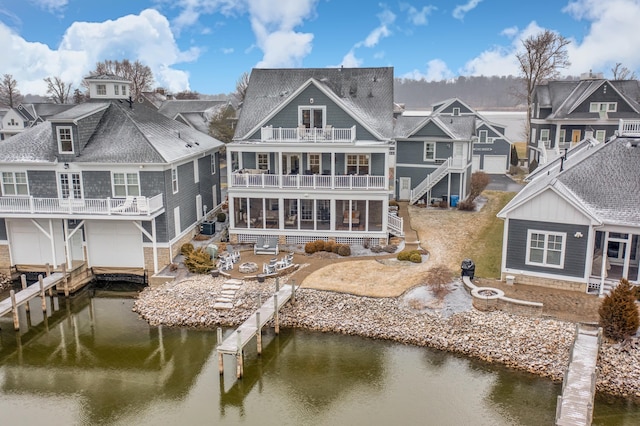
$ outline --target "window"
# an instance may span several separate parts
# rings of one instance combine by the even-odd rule
[[[558,268],[562,268],[564,263],[564,257],[566,234],[541,231],[529,230],[527,244],[527,255],[526,264],[535,265]]]
[[[97,95],[105,96],[106,94],[106,85],[102,84],[97,84],[96,87]]]
[[[114,93],[115,95],[119,95],[119,85],[115,84],[117,85],[114,85]]]
[[[572,130],[572,142],[576,143],[580,141],[581,137],[581,130]]]
[[[361,154],[351,154],[347,156],[347,166],[346,173],[351,174],[364,175],[369,174],[369,156]]]
[[[113,173],[113,197],[140,196],[138,173]]]
[[[617,103],[615,102],[591,102],[589,112],[595,113],[602,112],[616,112],[617,110]]]
[[[122,85],[121,87],[122,95],[127,96],[127,87],[126,85]]]
[[[258,153],[256,154],[257,158],[256,160],[257,166],[257,168],[261,170],[269,170],[269,154],[267,153]]]
[[[486,130],[480,130],[479,133],[478,143],[487,143],[488,141],[488,131]]]
[[[210,156],[211,173],[213,176],[216,172],[216,156],[213,152]]]
[[[325,113],[325,107],[300,107],[299,112],[299,122],[300,126],[307,128],[323,128],[325,125],[324,121]]]
[[[425,142],[424,145],[424,160],[427,161],[431,161],[435,160],[435,143],[433,142]]]
[[[73,141],[72,128],[67,126],[63,127],[57,127],[57,134],[59,153],[74,153],[73,145]]]
[[[319,154],[308,154],[308,167],[313,174],[320,174],[321,170],[321,155]]]
[[[540,141],[543,142],[546,148],[550,148],[550,142],[549,133],[549,129],[540,129]]]
[[[600,142],[604,142],[606,135],[606,131],[604,130],[597,130],[595,134],[595,139],[599,141]]]
[[[171,170],[172,190],[174,194],[178,192],[178,177],[177,168],[172,168]]]
[[[194,176],[194,182],[197,183],[199,182],[199,164],[198,159],[195,159],[193,162]]]
[[[453,115],[455,116],[459,116],[460,114],[460,108],[453,108]]]
[[[565,142],[566,134],[566,130],[561,128],[559,136],[559,141],[560,143],[564,143]]]
[[[75,199],[82,199],[82,189],[81,178],[80,173],[59,173],[59,184],[60,194],[61,198],[66,199],[70,198]]]
[[[2,192],[4,196],[29,196],[27,176],[26,172],[3,172],[1,176],[2,178]]]

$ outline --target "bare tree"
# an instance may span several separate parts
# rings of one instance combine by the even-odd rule
[[[614,67],[611,70],[613,76],[613,80],[637,80],[637,77],[635,73],[620,63],[616,63]]]
[[[237,100],[239,104],[242,104],[244,101],[249,82],[249,73],[244,72],[236,82],[236,90],[234,96]]]
[[[52,78],[50,77],[44,78],[44,80],[47,84],[47,94],[54,103],[59,104],[64,104],[69,103],[69,99],[72,88],[71,83],[65,83],[60,77],[56,76]]]
[[[23,96],[22,96],[17,88],[17,82],[11,74],[4,74],[1,82],[0,83],[0,104],[8,107],[12,108],[23,100]]]
[[[220,108],[212,117],[209,124],[209,134],[219,140],[226,143],[231,142],[234,134],[235,109],[230,105]]]
[[[182,100],[196,100],[200,98],[200,94],[196,91],[193,91],[185,90],[175,94],[175,99]]]
[[[535,87],[546,80],[558,77],[560,68],[567,68],[570,64],[568,57],[567,46],[571,41],[551,30],[546,30],[523,41],[524,52],[517,54],[521,75],[524,83],[527,108],[527,122],[530,122],[532,101]],[[527,143],[530,139],[530,130],[527,128]]]
[[[95,75],[106,74],[110,74],[131,81],[131,95],[135,100],[140,96],[142,92],[151,90],[154,83],[154,77],[150,68],[137,60],[132,63],[127,58],[122,61],[105,60],[104,62],[97,62],[95,70],[91,73]]]
[[[76,88],[73,93],[73,103],[76,104],[84,103],[86,100],[87,96],[78,88]]]

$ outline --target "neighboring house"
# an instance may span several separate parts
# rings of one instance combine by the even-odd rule
[[[44,121],[49,117],[72,108],[75,105],[69,104],[39,103],[21,103],[17,107],[9,109],[2,117],[0,129],[0,140],[4,140],[40,123]]]
[[[552,81],[536,86],[533,95],[530,128],[530,139],[528,143],[528,159],[530,164],[535,159],[540,165],[550,161],[562,154],[568,148],[586,137],[586,132],[592,132],[595,138],[602,142],[614,136],[619,120],[640,119],[640,86],[637,80],[607,80],[600,74],[587,73],[581,76],[581,80],[562,80]]]
[[[388,212],[393,166],[390,149],[393,145],[393,67],[379,68],[259,69],[252,70],[236,129],[234,140],[226,145],[228,178],[228,193],[231,241],[252,243],[265,237],[278,237],[280,244],[300,244],[318,239],[333,239],[340,243],[359,243],[386,244],[390,233],[402,236],[402,219]]]
[[[235,111],[229,101],[205,100],[165,100],[158,109],[158,112],[172,119],[182,122],[187,125],[204,133],[209,135],[209,124],[212,118],[224,108],[230,108]]]
[[[94,273],[125,272],[135,274],[154,273],[170,263],[183,242],[190,241],[202,217],[221,202],[218,157],[221,142],[138,103],[129,101],[129,83],[114,76],[93,76],[86,79],[90,87],[91,100],[50,117],[45,121],[3,142],[0,152],[0,272],[43,271],[43,265],[92,268]]]
[[[476,117],[472,115],[454,115],[446,114],[431,114],[427,117],[419,116],[401,115],[396,119],[395,132],[395,175],[397,182],[395,197],[399,200],[405,200],[413,204],[422,199],[428,204],[436,199],[454,200],[466,197],[470,181],[472,164],[472,145],[476,127]]]
[[[563,156],[544,166],[531,180],[497,215],[505,221],[504,230],[502,264],[502,278],[511,275],[517,283],[530,284],[603,294],[623,277],[638,284],[638,268],[640,261],[640,167],[640,120],[621,121],[616,136],[604,142],[589,138],[580,142]]]

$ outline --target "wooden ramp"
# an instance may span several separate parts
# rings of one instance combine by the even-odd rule
[[[54,273],[45,277],[39,276],[39,281],[26,287],[26,278],[22,275],[23,290],[16,293],[13,289],[10,292],[10,297],[4,300],[0,301],[0,317],[12,312],[13,313],[14,325],[15,330],[19,330],[19,324],[18,307],[24,305],[28,310],[28,302],[32,299],[40,296],[42,300],[42,310],[46,313],[46,306],[45,293],[48,289],[51,297],[51,289],[65,280],[66,275],[63,273]]]
[[[602,338],[602,329],[578,324],[576,328],[576,336],[570,353],[569,362],[563,382],[562,395],[558,397],[556,412],[556,426],[579,426],[592,425],[593,405],[595,395],[596,369],[598,354]]]
[[[284,304],[291,299],[295,300],[295,292],[296,288],[295,283],[282,285],[282,288],[276,289],[276,293],[270,297],[242,324],[230,335],[226,339],[222,340],[222,329],[218,327],[218,342],[223,342],[217,347],[218,357],[219,371],[222,376],[224,372],[223,363],[223,356],[226,354],[236,356],[237,366],[237,378],[243,377],[243,349],[255,336],[257,341],[257,349],[259,356],[262,351],[262,328],[273,318],[275,322],[275,333],[279,334],[279,326],[278,313]]]

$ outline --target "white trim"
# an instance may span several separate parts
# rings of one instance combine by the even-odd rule
[[[199,161],[197,158],[193,160],[194,178],[194,183],[199,183],[200,179],[199,178]]]
[[[128,196],[141,196],[140,187],[140,179],[138,171],[133,172],[117,171],[111,171],[111,175],[112,197],[115,198],[124,198]],[[117,195],[115,189],[116,185],[115,180],[115,174],[119,174],[124,175],[125,184],[124,182],[125,195]],[[133,175],[136,174],[138,193],[136,194],[130,194],[129,192],[128,175]]]
[[[255,155],[256,165],[256,169],[263,170],[270,170],[271,168],[271,162],[270,153],[268,152],[256,152]],[[259,166],[261,165],[260,160],[260,156],[266,156],[266,169],[263,169]]]
[[[74,145],[73,126],[56,126],[56,136],[58,147],[58,152],[61,154],[74,154],[75,152]],[[62,149],[61,130],[69,130],[69,138],[67,141],[65,138],[65,142],[71,142],[71,150],[67,151]]]
[[[298,105],[298,126],[303,126],[303,111],[310,110],[310,128],[320,128],[324,129],[326,126],[326,106],[322,105],[318,106],[314,105]],[[322,110],[322,126],[319,127],[313,123],[313,110]]]
[[[5,171],[0,172],[0,192],[3,196],[20,197],[28,197],[30,194],[28,175],[28,173],[26,170],[18,171]],[[26,182],[27,192],[26,194],[18,194],[17,187],[18,184],[16,178],[16,174],[24,174]],[[15,192],[14,194],[5,194],[5,185],[12,185]],[[5,183],[4,178],[4,173],[11,174],[13,181],[12,183]]]
[[[57,186],[59,198],[63,199],[62,186],[61,179],[62,175],[69,175],[69,199],[74,192],[72,175],[77,174],[79,177],[80,194],[80,198],[72,197],[75,199],[80,199],[84,198],[84,194],[83,181],[82,173],[79,171],[65,171],[61,172],[57,172]]]
[[[565,256],[567,235],[566,233],[529,229],[527,231],[526,258],[524,263],[527,265],[562,269],[564,268],[564,260]],[[537,262],[530,260],[531,248],[531,238],[534,233],[544,236],[543,247],[538,249],[542,249],[543,253],[543,262]],[[560,251],[560,257],[559,264],[548,263],[547,258],[549,250],[549,237],[553,237],[561,237],[562,239]]]
[[[436,161],[437,158],[436,153],[436,142],[432,141],[424,141],[423,152],[423,161],[427,161],[432,162]],[[429,144],[433,146],[433,158],[427,158],[427,144]]]
[[[215,175],[216,173],[216,157],[215,153],[211,153],[210,156],[210,161],[211,175]]]
[[[178,175],[178,171],[177,167],[172,167],[171,170],[171,177],[172,193],[174,194],[178,193],[179,189]]]

